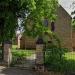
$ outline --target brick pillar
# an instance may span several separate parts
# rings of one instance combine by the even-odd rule
[[[41,70],[39,71],[44,70],[44,50],[43,52],[44,45],[43,40],[39,38],[36,43],[36,63],[37,69]]]
[[[9,66],[11,63],[12,59],[12,55],[11,50],[12,44],[10,43],[6,43],[8,42],[4,43],[4,61],[7,66]]]

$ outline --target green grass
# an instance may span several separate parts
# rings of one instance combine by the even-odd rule
[[[64,71],[71,72],[75,72],[75,52],[67,52],[66,54],[65,52],[64,59],[64,63],[62,64],[63,70]]]
[[[64,71],[75,72],[75,52],[67,52],[66,54],[65,52],[64,58],[65,56],[64,61],[64,65],[63,63],[64,69],[63,67]]]
[[[35,51],[33,50],[21,49],[16,49],[17,47],[18,46],[14,45],[12,47],[12,54],[22,54],[26,56],[32,56],[30,55],[34,54]]]
[[[33,50],[29,50],[25,49],[27,50],[23,49],[17,49],[17,47],[18,46],[14,45],[12,47],[12,62],[10,66],[15,66],[17,64],[22,64],[23,61],[28,57],[34,54],[35,51]]]
[[[66,60],[75,60],[75,52],[68,52],[67,53],[66,52],[64,56]]]
[[[50,64],[48,64],[48,69],[53,71],[57,71],[68,72],[75,72],[75,52],[67,52],[62,56],[64,57],[60,60],[54,61],[57,59],[55,58],[56,59],[52,59],[51,63],[53,60],[54,62]]]

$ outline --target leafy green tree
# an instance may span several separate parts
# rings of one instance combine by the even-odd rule
[[[42,31],[48,29],[44,27],[42,23],[42,20],[46,18],[51,19],[49,20],[54,21],[56,17],[55,13],[56,13],[57,6],[58,2],[57,0],[0,0],[0,22],[1,26],[0,29],[1,33],[0,36],[1,34],[0,41],[2,41],[12,39],[13,36],[17,27],[18,27],[18,23],[17,19],[20,18],[21,18],[25,21],[24,22],[22,22],[26,24],[21,24],[23,27],[24,25],[24,27],[26,34],[33,35],[31,36],[36,35],[34,36],[39,35],[37,34],[44,32]],[[33,28],[29,29],[28,28],[29,19],[32,23],[32,27]]]
[[[19,26],[18,23],[18,19],[21,18],[23,20],[20,27],[23,27],[25,31],[25,33],[26,35],[35,37],[39,35],[39,36],[45,32],[50,31],[47,26],[46,28],[43,23],[43,20],[46,19],[51,20],[49,21],[54,21],[56,18],[56,12],[58,5],[58,1],[56,0],[0,0],[0,43],[5,43],[3,42],[8,41],[12,39],[14,35],[16,30]]]
[[[41,35],[45,32],[49,31],[50,29],[47,27],[45,27],[44,23],[43,23],[45,19],[47,19],[51,21],[55,21],[56,17],[56,12],[58,5],[58,1],[56,0],[35,0],[35,4],[34,2],[35,6],[34,10],[30,12],[27,16],[28,17],[24,20],[25,22],[24,26],[25,28],[25,33],[26,35],[36,37],[37,35]]]
[[[75,31],[75,19],[72,19],[72,30]]]
[[[72,6],[73,11],[71,13],[72,17],[73,15],[72,24],[72,29],[75,30],[75,9],[74,11],[75,5],[75,1],[73,1]]]

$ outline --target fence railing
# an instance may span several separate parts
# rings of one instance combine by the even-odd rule
[[[57,50],[56,52],[56,49],[51,50],[51,49],[47,50],[43,53],[45,54],[44,57],[44,63],[46,68],[50,71],[54,71],[67,72],[75,72],[75,52],[66,52],[62,53]]]
[[[12,59],[13,57],[11,65],[11,66],[15,67],[13,66],[20,67],[30,67],[34,65],[35,63],[35,50],[14,50],[12,53]]]
[[[54,71],[69,72],[75,72],[75,52],[70,52],[66,50],[68,49],[63,49],[57,48],[47,49],[47,48],[44,50],[43,51],[44,57],[43,55],[44,60],[44,64],[45,68],[46,68],[50,71]],[[12,65],[14,66],[17,65],[18,66],[19,65],[23,67],[25,67],[29,65],[31,66],[36,65],[35,60],[36,62],[36,50],[17,50],[12,52],[13,56],[13,61]]]

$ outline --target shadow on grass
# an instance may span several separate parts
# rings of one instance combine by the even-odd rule
[[[54,63],[48,64],[46,64],[47,69],[50,71],[58,72],[62,72],[66,74],[64,75],[75,75],[75,60],[71,59],[73,60],[70,59],[68,60],[64,58],[64,59]]]
[[[75,60],[64,60],[64,63],[62,65],[63,71],[70,72],[75,72]]]

